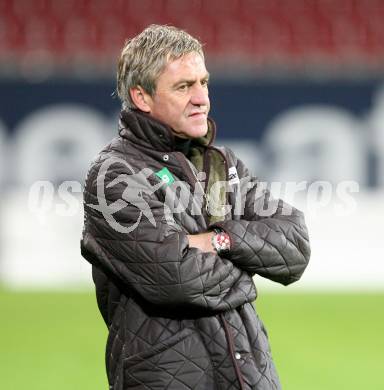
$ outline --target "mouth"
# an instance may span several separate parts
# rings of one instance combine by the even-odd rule
[[[204,118],[206,117],[206,113],[204,112],[197,112],[190,114],[189,117],[194,118],[201,119],[199,118]]]

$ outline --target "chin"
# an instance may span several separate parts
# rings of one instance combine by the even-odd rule
[[[191,139],[198,138],[202,137],[206,135],[208,131],[208,123],[206,122],[201,124],[192,126],[187,126],[180,130],[175,132],[176,135],[181,138],[186,138]]]
[[[204,124],[195,127],[192,132],[195,134],[194,138],[197,138],[202,137],[206,135],[208,131],[208,125],[206,121]]]

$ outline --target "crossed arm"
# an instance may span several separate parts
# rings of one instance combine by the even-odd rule
[[[246,190],[244,202],[244,213],[240,218],[232,219],[217,223],[209,228],[218,227],[225,231],[230,237],[231,247],[229,253],[225,255],[235,266],[252,274],[257,274],[285,285],[295,282],[300,278],[309,262],[310,254],[310,248],[308,234],[303,213],[279,200],[273,199],[267,189],[260,191],[258,180],[250,175],[242,162],[238,159],[236,168],[240,178],[245,179],[243,183]],[[208,252],[213,250],[211,243],[212,231],[197,235],[189,236],[190,245]],[[263,210],[275,210],[270,216],[263,216]]]
[[[152,198],[150,206],[156,225],[143,217],[136,229],[128,234],[115,232],[99,211],[86,207],[86,217],[82,243],[82,254],[88,261],[108,274],[112,274],[128,287],[134,290],[145,299],[155,304],[171,307],[196,307],[211,310],[228,310],[255,299],[255,290],[251,275],[255,273],[283,284],[291,283],[299,278],[307,265],[309,257],[309,247],[307,234],[302,214],[295,209],[290,217],[281,214],[282,205],[272,217],[261,219],[251,213],[245,214],[244,219],[221,222],[217,225],[229,234],[231,241],[231,250],[225,258],[217,255],[211,244],[212,232],[208,231],[197,235],[186,234],[181,227],[166,220],[162,201]],[[133,206],[129,205],[112,216],[123,226],[131,226],[133,222],[140,220],[140,210]],[[85,205],[97,202],[95,183],[98,171],[96,167],[89,176],[84,193]],[[122,183],[114,185],[106,195],[109,204],[118,200],[125,189]],[[107,179],[112,182],[115,178],[112,173]],[[251,196],[247,206],[252,207]]]

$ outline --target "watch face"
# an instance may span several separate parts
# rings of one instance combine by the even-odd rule
[[[228,234],[224,232],[219,232],[221,233],[218,233],[213,236],[213,240],[212,242],[215,249],[218,253],[228,252],[230,248],[230,239]]]

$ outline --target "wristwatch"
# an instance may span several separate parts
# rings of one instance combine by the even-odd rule
[[[230,248],[230,238],[228,234],[223,230],[219,228],[214,228],[213,230],[215,234],[212,237],[212,245],[215,250],[218,254],[225,254],[229,252]]]

